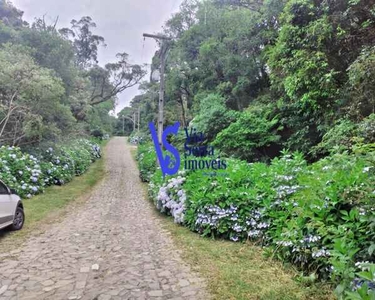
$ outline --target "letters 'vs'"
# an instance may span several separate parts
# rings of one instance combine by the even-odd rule
[[[162,135],[162,145],[159,144],[159,143],[155,126],[151,121],[149,127],[158,159],[164,178],[166,174],[167,175],[173,175],[177,173],[179,169],[181,161],[179,153],[177,149],[167,142],[167,138],[169,134],[177,135],[181,123],[178,122],[165,128]],[[170,155],[163,156],[162,146],[169,152],[173,155],[174,159],[172,159]]]

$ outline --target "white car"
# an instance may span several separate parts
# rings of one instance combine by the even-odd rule
[[[21,199],[13,190],[9,188],[0,180],[0,229],[2,229],[9,226],[11,230],[18,230],[22,229],[25,219],[24,211],[23,206]]]

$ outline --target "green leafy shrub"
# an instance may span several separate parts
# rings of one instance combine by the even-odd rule
[[[331,128],[323,137],[322,141],[311,149],[311,154],[316,157],[323,156],[330,154],[341,153],[345,151],[352,151],[354,146],[357,144],[367,144],[375,142],[375,114],[371,114],[360,122],[356,123],[346,119],[342,119],[338,121],[336,125]]]
[[[138,146],[137,155],[137,159],[140,172],[140,177],[143,182],[149,182],[152,175],[155,173],[157,164],[155,151],[153,146],[151,145],[153,144],[141,144],[139,145]]]
[[[345,91],[349,97],[347,97],[346,109],[353,117],[360,118],[369,114],[369,112],[374,112],[375,102],[375,87],[374,83],[375,67],[375,47],[364,47],[361,53],[348,69],[348,78],[349,76],[347,87]]]
[[[99,139],[103,138],[104,134],[103,130],[101,128],[98,128],[91,130],[90,135],[96,138],[101,138]]]
[[[12,147],[2,146],[0,149],[0,179],[4,181],[9,187],[17,191],[20,196],[29,198],[34,195],[43,191],[45,185],[40,163],[39,159],[33,156],[23,152],[17,147]]]
[[[366,143],[375,143],[375,114],[372,114],[370,115],[359,123],[358,126],[358,128],[359,136],[364,139],[362,140]]]
[[[175,223],[182,223],[185,221],[186,201],[186,193],[184,189],[182,189],[182,184],[186,181],[185,172],[179,172],[178,176],[170,178],[163,184],[159,187],[158,185],[157,191],[154,190],[156,208],[161,212],[173,216]],[[156,186],[155,183],[150,183],[150,187],[151,189]]]
[[[142,132],[134,132],[129,136],[128,141],[132,144],[142,144],[151,142],[151,139],[150,134]]]
[[[337,283],[341,280],[341,284],[346,290],[354,288],[355,274],[359,263],[365,261],[374,261],[374,247],[375,233],[373,229],[375,214],[374,204],[375,196],[373,185],[375,177],[374,168],[364,156],[350,155],[344,153],[329,157],[309,167],[309,172],[300,176],[299,183],[306,187],[294,196],[298,201],[298,209],[295,209],[295,217],[287,223],[289,228],[294,228],[298,225],[300,233],[307,228],[314,231],[320,238],[318,251],[324,250],[323,254],[315,263],[314,267],[323,277],[328,276]]]
[[[248,218],[256,208],[254,204],[258,196],[257,191],[254,187],[254,178],[263,174],[266,169],[264,164],[255,164],[253,168],[249,168],[246,162],[234,160],[228,160],[228,169],[220,171],[218,176],[213,180],[209,177],[203,176],[198,172],[192,172],[188,177],[183,189],[186,189],[188,197],[186,216],[186,223],[190,229],[201,233],[205,235],[229,238],[235,241],[246,238],[246,231]],[[266,185],[267,181],[262,183]]]
[[[279,158],[273,159],[270,165],[262,163],[248,163],[234,159],[228,160],[228,169],[219,171],[214,179],[196,171],[179,174],[177,178],[167,178],[163,180],[160,169],[152,176],[149,190],[149,194],[160,211],[173,216],[176,222],[183,223],[192,230],[208,236],[231,239],[233,241],[250,240],[272,248],[274,253],[280,260],[291,262],[307,274],[313,274],[317,278],[339,284],[336,293],[343,299],[371,299],[360,295],[371,295],[375,294],[373,278],[363,274],[362,266],[375,263],[375,191],[373,185],[375,177],[374,153],[347,154],[347,153],[335,154],[309,166],[300,153],[292,155],[286,152]]]
[[[257,113],[247,111],[241,114],[238,120],[222,131],[218,134],[213,144],[222,150],[224,154],[249,161],[255,161],[267,158],[267,149],[272,145],[279,141],[280,137],[276,132],[280,129],[278,126],[278,120],[274,118],[270,120],[263,114],[255,114]]]
[[[346,150],[350,150],[353,143],[353,139],[357,134],[357,125],[349,120],[342,119],[326,133],[323,137],[322,141],[316,146],[312,148],[311,153],[315,156],[321,156],[338,152],[342,152]]]
[[[62,152],[72,158],[74,165],[75,174],[80,175],[84,173],[88,168],[92,162],[92,155],[91,150],[89,145],[85,143],[82,143],[82,145],[80,141],[76,143],[75,143],[69,147],[63,147]]]
[[[190,125],[195,128],[199,131],[205,134],[208,141],[212,141],[216,136],[219,132],[228,127],[231,123],[235,121],[239,113],[228,109],[225,105],[225,99],[217,94],[209,94],[200,101],[200,112]]]
[[[75,174],[74,164],[74,160],[68,155],[64,153],[60,150],[55,151],[52,147],[48,148],[43,155],[43,161],[42,163],[43,173],[47,175],[45,179],[45,184],[48,185],[55,185],[53,184],[61,185],[67,182],[71,181]]]
[[[4,181],[9,187],[14,189],[20,196],[29,198],[33,195],[43,192],[46,186],[51,185],[61,185],[70,181],[74,176],[83,174],[88,168],[90,164],[101,156],[99,146],[87,140],[81,139],[63,147],[54,149],[51,147],[38,155],[38,158],[34,155],[22,152],[20,148],[3,146],[0,149],[0,179]]]

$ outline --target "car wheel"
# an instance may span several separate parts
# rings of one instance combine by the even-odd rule
[[[17,207],[14,220],[12,225],[11,226],[11,230],[15,230],[14,231],[22,229],[24,223],[25,217],[23,209],[19,206],[20,207]]]

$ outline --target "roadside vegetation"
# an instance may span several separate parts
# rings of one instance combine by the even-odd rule
[[[177,220],[167,212],[162,219],[162,225],[171,235],[174,241],[181,250],[183,258],[205,279],[213,299],[237,299],[250,300],[254,299],[275,300],[309,299],[326,300],[335,299],[331,286],[326,283],[318,283],[312,278],[299,271],[291,264],[282,263],[277,259],[266,254],[258,244],[248,240],[240,243],[234,243],[221,238],[215,238],[197,234],[180,224],[175,224]],[[152,153],[151,148],[146,145],[139,145],[140,150],[132,152],[144,172],[140,172],[140,177],[144,179],[149,169],[145,168],[143,157],[155,162],[156,157]],[[145,185],[145,195],[152,193],[146,179]],[[159,211],[155,208],[155,214]],[[151,205],[155,205],[154,200]],[[155,172],[155,164],[153,164]]]
[[[70,28],[59,28],[58,17],[55,22],[47,22],[43,16],[37,16],[30,25],[23,20],[23,12],[18,9],[8,0],[0,1],[0,178],[24,199],[40,193],[49,185],[63,185],[71,180],[74,176],[83,174],[92,162],[100,156],[98,143],[109,138],[115,131],[117,119],[109,113],[114,110],[118,94],[137,83],[143,78],[145,72],[141,66],[129,63],[127,53],[118,54],[115,62],[100,66],[98,59],[98,48],[105,45],[105,38],[94,33],[97,24],[87,15],[78,20],[72,20]]]
[[[72,210],[87,200],[93,187],[101,181],[105,175],[105,162],[103,158],[96,161],[88,167],[87,171],[82,175],[78,177],[74,177],[70,182],[62,186],[55,185],[46,188],[43,193],[35,196],[30,199],[23,202],[26,216],[26,220],[22,231],[10,232],[4,229],[0,234],[1,241],[0,246],[0,253],[7,253],[12,250],[16,250],[32,233],[34,235],[42,232],[47,228],[49,224],[53,224],[57,222],[68,212]],[[100,146],[104,149],[107,142],[103,142]]]
[[[92,186],[104,175],[103,162],[99,160],[101,153],[100,145],[116,131],[117,119],[109,113],[114,110],[118,94],[141,80],[145,74],[142,67],[128,62],[129,58],[126,53],[119,53],[113,62],[103,66],[98,63],[98,48],[105,45],[105,38],[95,34],[96,23],[88,16],[84,16],[78,20],[72,20],[69,28],[60,28],[57,15],[56,22],[47,21],[43,16],[36,16],[35,20],[30,24],[23,20],[23,12],[18,9],[9,0],[1,0],[0,5],[0,178],[24,200],[26,219],[24,230],[2,238],[1,245],[14,237],[26,235],[37,228],[54,213],[58,214],[70,202],[87,193]]]
[[[202,176],[202,171],[181,171],[174,176],[163,179],[161,170],[148,162],[156,161],[156,156],[152,145],[143,145],[138,148],[138,159],[140,168],[145,168],[140,173],[142,178],[149,183],[148,194],[159,212],[172,216],[175,223],[181,224],[200,235],[216,239],[227,239],[245,246],[244,241],[263,247],[265,256],[293,265],[300,273],[302,280],[312,284],[326,283],[335,287],[337,296],[347,295],[345,299],[355,299],[365,294],[371,295],[373,287],[374,265],[372,259],[374,252],[374,220],[375,210],[373,204],[375,194],[373,185],[375,174],[372,166],[374,159],[374,152],[366,151],[361,147],[355,149],[355,154],[344,153],[333,155],[309,165],[300,154],[283,153],[281,157],[273,159],[269,165],[264,163],[248,163],[235,159],[228,159],[228,169],[217,171],[217,177]]]
[[[182,160],[225,160],[228,166],[226,170],[215,170],[217,176],[204,176],[203,171],[184,170],[182,161],[179,175],[163,177],[161,172],[153,162],[156,158],[150,140],[148,122],[157,122],[157,82],[141,85],[142,94],[133,99],[132,107],[123,110],[124,115],[139,107],[145,120],[138,136],[145,143],[138,148],[138,157],[141,179],[149,183],[149,195],[157,209],[198,234],[219,240],[227,239],[240,244],[249,242],[264,247],[265,255],[292,265],[303,274],[303,278],[318,285],[322,283],[333,286],[337,299],[375,299],[375,193],[373,184],[375,177],[374,51],[375,5],[374,1],[314,1],[310,0],[260,1],[215,0],[203,1],[185,0],[178,11],[167,21],[162,33],[172,38],[166,72],[165,125],[171,125],[179,121],[181,126],[179,134],[168,139],[172,146],[178,149]],[[203,134],[205,138],[197,147],[214,146],[216,152],[208,157],[184,156],[184,138],[183,126]],[[158,69],[160,62],[156,54],[153,61],[153,68]]]
[[[18,146],[27,149],[42,146],[46,148],[67,139],[73,140],[85,136],[101,137],[105,135],[112,135],[117,124],[117,119],[109,114],[114,109],[118,94],[141,80],[146,73],[141,66],[128,63],[129,58],[126,53],[119,53],[114,62],[101,66],[98,60],[98,48],[105,45],[105,38],[95,34],[96,23],[87,15],[78,20],[72,20],[70,28],[60,28],[57,15],[56,22],[47,22],[43,16],[36,16],[35,21],[29,24],[22,19],[23,12],[14,7],[9,0],[0,1],[0,84],[1,88],[0,103],[0,145]]]
[[[95,138],[102,140],[113,134],[131,134],[132,141],[142,141],[137,156],[142,180],[149,183],[149,195],[158,210],[192,231],[207,238],[195,237],[195,249],[210,261],[219,253],[228,255],[227,261],[220,260],[221,270],[211,285],[234,298],[247,297],[250,290],[264,299],[290,294],[297,299],[304,299],[306,290],[287,280],[284,288],[276,281],[273,292],[263,286],[257,290],[251,288],[250,274],[239,265],[227,263],[238,261],[251,268],[240,256],[252,260],[253,244],[263,248],[265,255],[297,270],[299,280],[309,284],[316,298],[325,297],[317,288],[322,284],[334,286],[336,298],[347,300],[375,300],[375,95],[375,0],[201,0],[184,0],[179,11],[168,19],[160,34],[167,36],[170,50],[166,64],[164,126],[171,125],[178,121],[182,127],[204,133],[205,139],[199,146],[214,145],[215,153],[212,157],[195,159],[226,160],[228,169],[217,171],[217,176],[203,176],[201,172],[183,170],[175,176],[164,178],[157,167],[155,153],[151,144],[148,123],[158,121],[158,81],[140,82],[147,72],[142,66],[130,63],[127,53],[119,53],[115,62],[100,67],[98,60],[98,47],[104,45],[104,38],[95,34],[96,23],[88,16],[72,21],[70,28],[58,28],[58,24],[48,24],[42,16],[30,25],[23,21],[21,12],[8,1],[0,1],[0,177],[26,198],[43,191],[47,185],[62,185],[86,170],[95,157],[95,146],[79,140]],[[71,187],[73,194],[78,191],[73,179],[71,184],[47,189],[46,193],[32,198],[26,207],[33,211],[32,201],[40,198],[40,206],[30,220],[41,221],[54,204],[46,204],[48,192],[55,193],[60,208],[70,199],[66,188]],[[111,115],[119,93],[139,83],[141,92],[119,114],[117,119]],[[168,139],[173,147],[184,150],[184,134],[181,129],[179,134]],[[152,59],[151,72],[160,69],[160,48]],[[87,187],[98,174],[86,173]],[[187,246],[184,230],[175,234]],[[135,115],[141,116],[136,123]]]
[[[182,250],[182,256],[192,265],[194,270],[200,273],[206,280],[213,299],[224,300],[230,299],[247,300],[329,300],[335,298],[329,286],[315,283],[311,279],[289,266],[288,267],[275,260],[265,257],[262,249],[251,243],[234,243],[220,239],[214,240],[193,233],[186,228],[174,224],[172,219],[166,218],[163,223],[165,228],[171,233],[175,242]]]
[[[76,176],[82,175],[89,168],[90,164],[101,157],[101,151],[100,146],[87,140],[80,139],[69,144],[54,148],[50,147],[43,152],[38,149],[34,149],[34,155],[23,152],[19,147],[7,146],[0,147],[0,179],[6,183],[11,188],[20,196],[24,198],[30,198],[34,195],[44,192],[45,187],[52,185],[63,185],[71,180]]]

